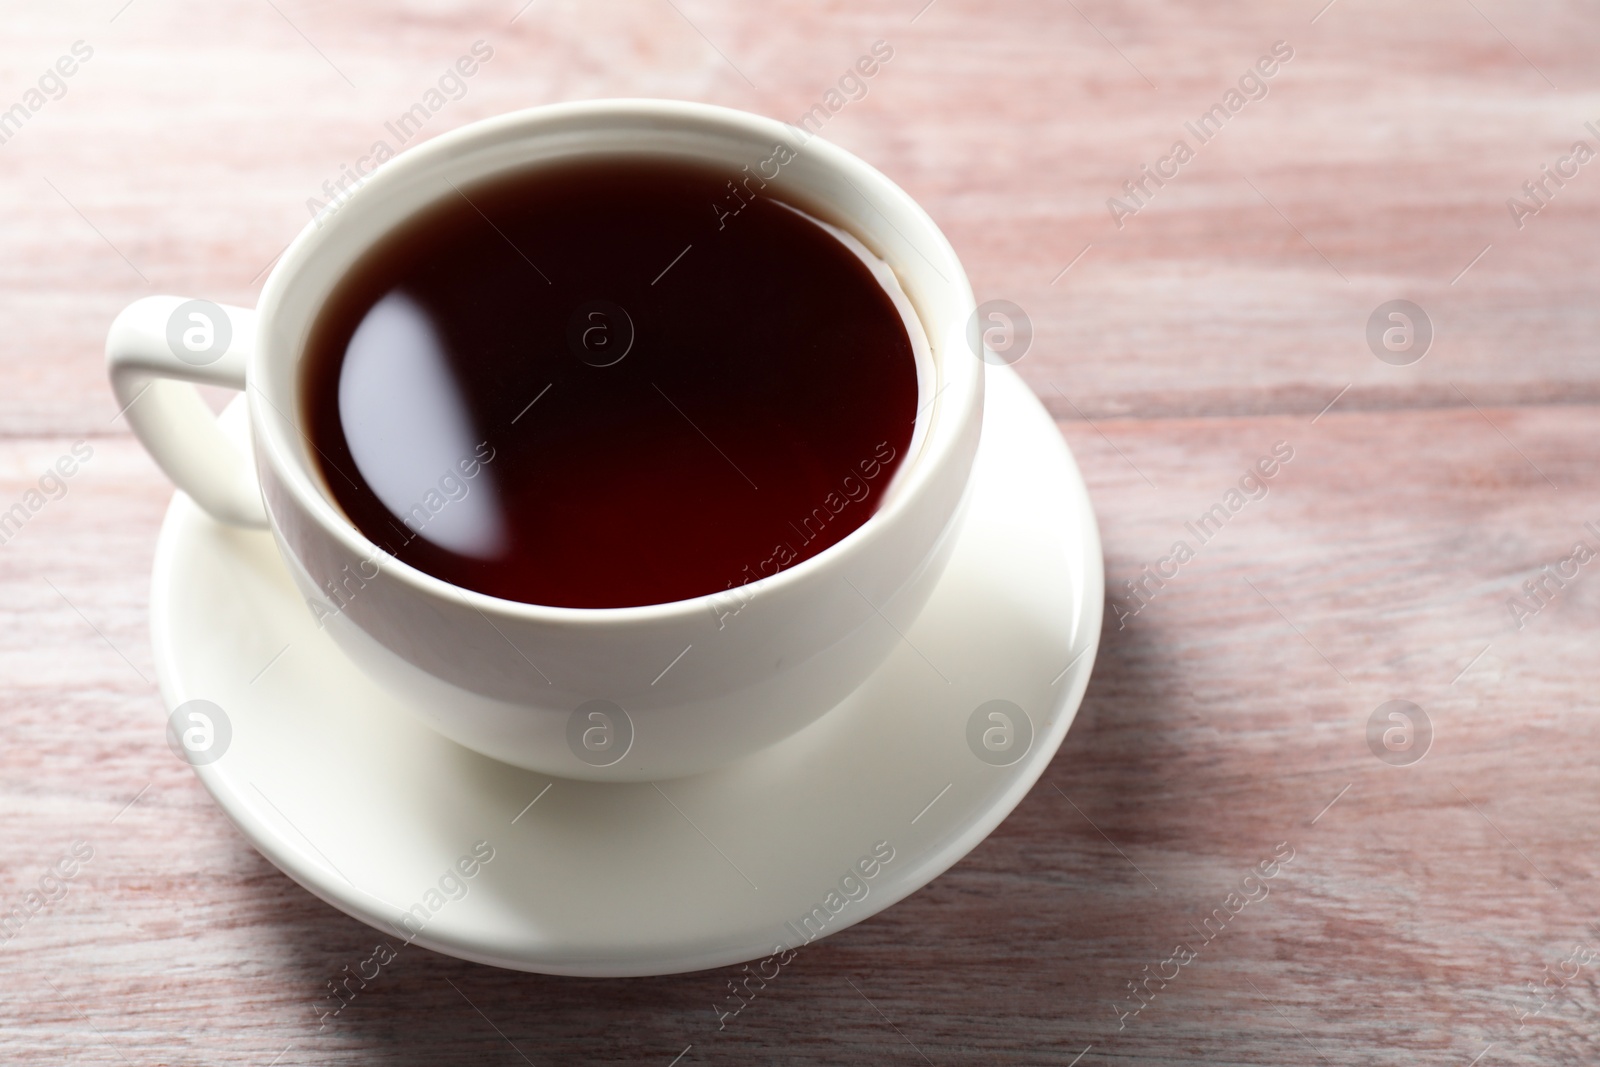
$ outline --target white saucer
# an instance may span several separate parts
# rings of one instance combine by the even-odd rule
[[[181,493],[173,499],[160,536],[153,579],[152,630],[161,688],[169,708],[199,698],[223,708],[232,732],[223,755],[195,771],[229,817],[265,856],[312,893],[402,943],[395,926],[412,907],[414,942],[466,960],[556,975],[625,976],[681,972],[753,960],[852,925],[919,889],[975,847],[1021,800],[1053,757],[1080,703],[1095,656],[1102,620],[1103,568],[1096,524],[1081,476],[1054,422],[1009,368],[989,367],[984,428],[968,516],[946,574],[920,618],[886,620],[905,635],[897,650],[863,687],[804,732],[732,766],[693,778],[646,784],[589,784],[549,778],[476,755],[433,732],[344,660],[296,593],[270,534],[220,527]],[[1019,757],[1027,724],[1018,723],[1008,752],[1003,722],[974,712],[995,699],[1024,709],[1033,735]],[[494,855],[468,878],[447,873],[482,840]],[[976,755],[984,729],[1001,752],[986,763]]]

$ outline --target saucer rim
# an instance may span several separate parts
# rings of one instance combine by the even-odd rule
[[[1018,763],[1006,768],[1011,777],[1004,788],[973,802],[970,811],[941,840],[920,849],[912,873],[874,897],[874,903],[853,915],[839,915],[826,932],[793,947],[801,948],[865,921],[927,886],[981,844],[1032,790],[1054,758],[1081,705],[1098,654],[1104,619],[1104,565],[1096,516],[1074,456],[1058,432],[1056,437],[1072,477],[1057,490],[1075,497],[1082,524],[1068,533],[1085,562],[1083,586],[1073,590],[1072,611],[1084,620],[1078,650],[1064,672],[1066,682],[1033,743]],[[574,977],[643,977],[695,972],[759,959],[766,951],[707,938],[700,949],[673,948],[648,956],[632,951],[601,950],[578,962],[571,959],[542,959],[492,952],[470,938],[427,937],[425,932],[400,940],[455,958],[516,971]],[[307,857],[211,764],[192,768],[218,806],[255,849],[294,882],[325,903],[383,934],[397,933],[384,912],[403,910],[367,889],[332,875]],[[151,610],[152,642],[160,691],[168,711],[179,704],[183,685],[168,589],[175,587],[181,526],[193,522],[223,530],[180,491],[175,493],[162,522],[152,571]],[[1032,404],[1054,426],[1039,400],[1010,367],[990,367],[984,406],[1020,391],[1018,402]],[[440,744],[456,744],[442,735],[434,735]],[[793,735],[773,747],[792,743]]]

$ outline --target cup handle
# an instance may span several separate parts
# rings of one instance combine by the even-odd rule
[[[238,527],[266,528],[267,522],[259,481],[248,456],[223,434],[214,416],[191,382],[245,390],[247,358],[255,340],[256,311],[173,296],[150,296],[128,306],[114,320],[107,339],[106,354],[110,382],[118,404],[138,439],[173,483],[218,521]]]

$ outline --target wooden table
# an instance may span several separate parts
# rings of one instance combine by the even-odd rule
[[[78,841],[94,851],[55,900],[0,949],[0,1057],[9,1063],[199,1064],[904,1063],[1594,1064],[1600,1057],[1595,656],[1600,563],[1529,601],[1522,584],[1600,540],[1599,163],[1571,159],[1575,140],[1600,148],[1593,7],[1484,0],[1302,0],[1221,6],[1112,0],[740,5],[704,0],[356,3],[71,0],[11,8],[0,56],[0,109],[18,101],[80,39],[93,55],[1,145],[0,511],[18,501],[80,439],[93,457],[0,548],[0,900],[8,910]],[[681,96],[798,119],[880,38],[894,56],[824,128],[926,204],[964,258],[979,296],[1024,307],[1036,334],[1018,368],[1058,417],[1091,485],[1114,598],[1160,560],[1279,441],[1294,456],[1118,628],[1113,615],[1079,719],[1041,783],[985,844],[915,897],[806,951],[769,992],[720,1033],[712,1009],[732,972],[622,981],[556,979],[488,969],[419,951],[321,1033],[311,1005],[374,935],[296,887],[249,847],[165,746],[147,631],[148,571],[169,487],[127,433],[102,378],[103,333],[122,304],[156,291],[248,304],[314,198],[479,39],[494,55],[428,122],[424,136],[525,105],[606,95]],[[1401,366],[1375,358],[1367,319],[1396,298],[1421,306],[1435,334],[1425,359]],[[1434,737],[1421,761],[1391,766],[1368,745],[1368,720],[1391,699],[1423,708]],[[1290,57],[1232,99],[1226,95],[1279,40]],[[1127,201],[1143,163],[1174,175]],[[1272,880],[1244,883],[1252,867],[1290,849]],[[1219,908],[1232,919],[1207,942],[1197,930]],[[1205,142],[1186,128],[1212,113]]]

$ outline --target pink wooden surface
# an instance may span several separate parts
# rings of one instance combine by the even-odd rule
[[[19,100],[80,39],[94,54],[0,149],[0,511],[81,439],[94,455],[0,550],[0,826],[0,912],[14,905],[77,840],[94,847],[66,892],[0,949],[0,1058],[16,1063],[672,1063],[1073,1063],[1327,1063],[1590,1064],[1600,1057],[1600,962],[1572,963],[1574,946],[1600,949],[1595,907],[1597,595],[1587,566],[1518,630],[1506,602],[1600,523],[1600,360],[1596,359],[1600,162],[1588,163],[1518,228],[1505,202],[1582,139],[1600,149],[1593,6],[1476,0],[1210,5],[1107,0],[738,5],[708,1],[321,4],[101,0],[9,8],[0,56],[0,110]],[[122,304],[155,291],[249,303],[315,194],[480,39],[495,55],[427,125],[426,136],[521,106],[610,94],[698,98],[795,120],[880,38],[895,56],[823,131],[900,181],[946,229],[982,298],[1013,299],[1031,315],[1037,338],[1018,368],[1060,419],[1099,509],[1111,586],[1137,577],[1280,440],[1295,456],[1121,631],[1112,622],[1080,718],[1041,784],[985,844],[920,894],[808,950],[725,1031],[711,1010],[730,974],[584,982],[494,971],[413,950],[324,1031],[311,1010],[329,978],[370,953],[374,934],[305,894],[252,850],[165,747],[146,624],[150,559],[169,487],[127,434],[102,378],[102,337]],[[1294,57],[1120,230],[1105,205],[1280,40]],[[1114,1006],[1285,840],[1296,858],[1122,1030]],[[1368,314],[1394,297],[1420,303],[1437,331],[1428,357],[1407,368],[1380,363],[1364,340]],[[1367,749],[1367,718],[1391,698],[1421,704],[1436,731],[1432,751],[1413,767],[1387,767]]]

